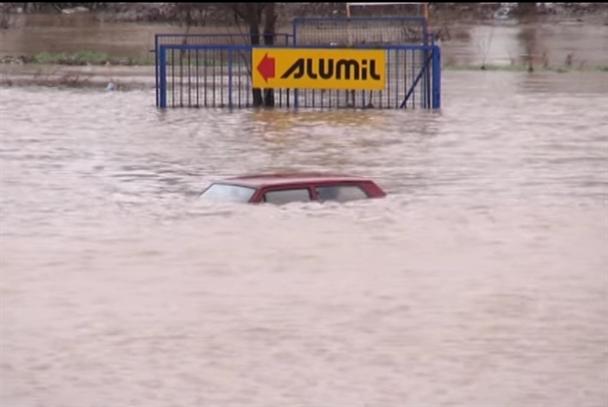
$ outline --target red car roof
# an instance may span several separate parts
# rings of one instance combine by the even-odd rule
[[[228,178],[220,182],[254,187],[273,186],[285,184],[308,183],[331,182],[352,182],[371,181],[370,179],[362,177],[347,175],[331,174],[308,172],[310,173],[287,173],[259,174],[245,175],[236,177]]]

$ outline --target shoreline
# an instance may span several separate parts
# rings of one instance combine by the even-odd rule
[[[0,64],[0,87],[23,87],[32,86],[100,89],[126,91],[133,90],[155,90],[155,65],[105,66],[81,66],[50,64]],[[539,67],[532,72],[528,72],[528,67],[524,65],[511,66],[507,65],[487,65],[483,68],[479,66],[465,65],[456,65],[452,66],[444,66],[443,70],[449,72],[502,72],[531,75],[540,74],[556,74],[563,75],[587,73],[592,73],[600,75],[608,74],[608,66],[597,67],[588,69],[552,67]]]
[[[80,88],[95,88],[104,89],[110,86],[112,90],[122,90],[155,89],[155,69],[154,65],[138,66],[80,66],[58,65],[24,64],[22,65],[0,65],[0,87],[25,86],[61,87]]]
[[[159,19],[152,21],[143,17],[162,6],[137,4],[131,6],[122,4],[105,10],[64,9],[54,13],[8,13],[7,27],[0,29],[0,86],[55,86],[104,88],[110,84],[117,89],[153,89],[155,85],[154,54],[149,52],[153,45],[154,33],[166,31],[195,33],[221,32],[227,33],[239,29],[238,24],[221,24],[221,19],[212,24],[183,26],[178,19],[169,24]],[[430,25],[442,50],[443,71],[491,71],[528,73],[532,65],[533,73],[608,73],[608,59],[597,51],[608,38],[608,2],[598,5],[589,3],[543,6],[540,13],[529,15],[500,14],[500,4],[477,5],[431,4]],[[280,21],[295,15],[310,16],[342,16],[344,3],[277,3]],[[197,8],[208,19],[225,9],[216,5]],[[163,13],[174,13],[172,3],[164,3]]]

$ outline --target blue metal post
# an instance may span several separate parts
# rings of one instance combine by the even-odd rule
[[[233,105],[232,102],[232,60],[233,62],[232,56],[233,52],[232,50],[228,50],[228,104],[231,109]]]
[[[423,83],[425,94],[425,104],[424,108],[429,109],[431,106],[431,88],[430,84],[431,78],[431,71],[428,66],[427,69],[425,73],[425,79]],[[432,49],[433,48],[429,47],[425,54],[428,55],[427,60],[430,59],[432,63]]]
[[[433,59],[432,62],[432,109],[439,109],[441,106],[441,59],[440,48],[435,45],[432,48]]]
[[[412,56],[411,61],[411,73],[412,83],[414,83],[416,75],[416,71],[415,68],[416,64],[417,54],[416,50],[412,50],[411,55]],[[413,91],[412,96],[412,108],[415,108],[415,96],[416,96],[415,92],[415,88],[411,91]],[[407,108],[407,100],[406,103],[401,107],[406,108]],[[406,92],[406,96],[407,94],[409,92]]]
[[[415,88],[420,80],[428,69],[431,62],[432,54],[431,54],[425,61],[418,75],[412,84],[404,99],[399,107],[400,108],[404,108],[407,106],[407,102],[410,96],[415,89]],[[428,47],[422,47],[423,50],[427,48]],[[421,107],[429,107],[424,105]],[[425,52],[426,55],[429,52]]]
[[[158,90],[159,98],[159,108],[167,108],[166,97],[167,88],[166,73],[166,47],[161,45],[159,48],[158,64],[159,64],[159,86]]]
[[[158,69],[159,59],[158,38],[159,34],[155,34],[155,77],[156,99],[156,106],[159,107],[159,73]]]

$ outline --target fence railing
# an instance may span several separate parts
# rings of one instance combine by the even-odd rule
[[[426,20],[421,17],[397,17],[365,18],[354,17],[349,18],[296,18],[293,23],[293,34],[282,33],[271,36],[243,34],[158,34],[155,38],[156,66],[156,104],[160,107],[250,107],[260,105],[256,92],[272,93],[272,106],[291,108],[323,108],[438,109],[441,105],[441,60],[439,47],[435,45],[427,31]],[[257,46],[267,48],[339,48],[384,50],[384,88],[380,90],[353,90],[292,88],[264,89],[253,89],[252,81],[252,50]]]

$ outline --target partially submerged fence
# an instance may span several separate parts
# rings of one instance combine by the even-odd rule
[[[209,35],[169,35],[161,34],[156,36],[156,87],[157,107],[248,107],[254,105],[252,89],[251,54],[253,47],[250,43],[251,37],[247,35],[233,34]],[[275,34],[272,39],[276,46],[292,46],[291,34]],[[282,103],[287,92],[279,90],[277,100]]]
[[[266,45],[251,45],[252,39],[249,35],[174,35],[158,34],[155,39],[156,63],[156,104],[160,107],[248,107],[262,105],[293,108],[413,108],[438,109],[441,101],[441,69],[440,50],[428,36],[425,19],[414,17],[383,18],[294,19],[292,34],[278,34],[265,38]],[[261,42],[263,38],[253,38],[254,43]]]

